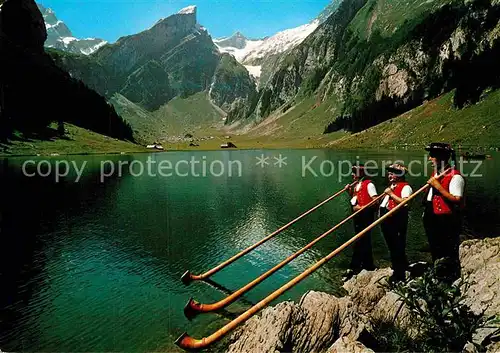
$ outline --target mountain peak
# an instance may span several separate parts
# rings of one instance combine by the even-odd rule
[[[237,32],[232,35],[232,36],[219,39],[214,41],[218,46],[223,48],[228,47],[239,49],[241,49],[245,48],[247,44],[247,40],[248,40],[241,32],[237,31]]]
[[[89,55],[108,42],[99,39],[92,38],[84,39],[78,39],[74,37],[70,29],[66,25],[65,23],[57,18],[55,13],[51,8],[47,8],[37,2],[38,7],[43,17],[47,34],[47,39],[45,43],[45,47],[53,48],[74,53]]]
[[[339,7],[342,2],[342,0],[332,0],[323,10],[318,16],[318,17],[315,19],[321,23],[325,22]]]
[[[195,5],[191,5],[182,9],[177,13],[179,14],[196,14],[197,8]]]
[[[234,38],[238,38],[247,39],[240,31],[236,31],[238,32],[234,33],[232,37]]]

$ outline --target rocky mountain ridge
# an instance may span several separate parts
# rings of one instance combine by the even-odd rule
[[[318,28],[318,26],[328,19],[329,16],[336,11],[341,2],[340,0],[334,0],[312,21],[297,27],[284,30],[266,38],[253,40],[247,39],[242,33],[237,32],[231,37],[213,40],[221,52],[230,54],[234,56],[238,62],[242,63],[247,69],[256,79],[260,79],[262,72],[266,70],[272,64],[276,57],[296,47]],[[267,78],[266,72],[262,75]]]
[[[47,33],[47,39],[44,45],[48,48],[52,48],[79,54],[89,55],[107,43],[106,41],[96,38],[79,39],[74,37],[71,31],[65,23],[57,18],[53,10],[37,3],[37,5],[43,16]]]
[[[118,93],[134,104],[153,112],[169,102],[175,97],[187,97],[205,91],[208,98],[226,114],[230,114],[233,104],[250,105],[256,94],[255,84],[247,71],[237,62],[231,62],[218,51],[207,30],[197,22],[197,8],[192,5],[172,15],[160,20],[150,28],[137,34],[120,38],[116,43],[105,45],[91,55],[85,58],[53,52],[57,63],[74,76],[81,79],[94,89],[109,98]],[[120,111],[133,111],[138,109],[123,109],[116,107]],[[113,99],[116,105],[124,99]],[[134,116],[130,121],[136,121]]]
[[[239,123],[254,125],[269,117],[275,120],[290,112],[308,98],[314,98],[315,103],[308,110],[320,107],[331,115],[328,126],[318,127],[318,133],[345,130],[357,132],[384,121],[452,89],[457,88],[457,106],[477,101],[485,87],[497,87],[499,83],[498,65],[494,65],[494,58],[498,57],[500,17],[498,2],[494,0],[452,1],[443,0],[432,2],[417,0],[407,3],[372,0],[355,0],[342,3],[334,13],[297,47],[275,59],[265,82],[260,87],[259,100],[254,111]]]
[[[238,33],[229,38],[215,41],[220,51],[228,53],[234,56],[241,64],[256,66],[261,64],[266,57],[282,53],[298,45],[319,26],[319,20],[315,20],[310,23],[302,25],[298,27],[289,29],[279,32],[272,36],[259,40],[248,40]],[[234,43],[238,46],[233,46]]]

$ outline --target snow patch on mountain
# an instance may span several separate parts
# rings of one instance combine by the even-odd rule
[[[89,55],[93,53],[108,43],[109,42],[103,41],[99,41],[96,45],[90,46],[86,48],[81,48],[80,51],[85,55]],[[96,39],[90,38],[86,40],[92,41],[96,41]]]
[[[197,9],[195,5],[191,5],[184,8],[179,11],[178,14],[195,14]]]
[[[59,39],[62,40],[62,41],[66,46],[70,44],[72,42],[77,40],[77,38],[73,37],[63,37]]]
[[[54,27],[56,27],[63,23],[63,22],[59,20],[60,21],[58,21],[54,24],[50,24],[46,22],[46,29],[48,30]]]
[[[319,20],[314,20],[313,22],[294,28],[285,30],[263,40],[247,40],[245,46],[241,49],[229,46],[224,46],[223,43],[228,41],[228,38],[219,39],[214,41],[221,52],[231,54],[241,63],[250,65],[258,62],[262,59],[268,56],[278,54],[288,50],[300,44],[308,36],[319,26],[320,22]]]
[[[264,42],[264,40],[246,40],[245,45],[242,49],[230,46],[226,47],[220,46],[218,43],[222,40],[214,40],[214,42],[218,48],[222,53],[228,53],[234,56],[238,62],[243,62],[244,58],[251,52],[259,48]]]
[[[256,66],[248,65],[244,65],[245,69],[246,68],[250,75],[257,79],[259,79],[261,75],[262,66]]]

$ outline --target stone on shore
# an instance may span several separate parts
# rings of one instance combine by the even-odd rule
[[[326,352],[339,337],[346,337],[355,341],[364,329],[363,321],[359,317],[353,303],[347,298],[340,298],[324,293],[310,291],[304,295],[299,303],[285,302],[264,310],[260,316],[252,318],[244,325],[242,329],[233,336],[234,343],[230,345],[228,353],[260,352],[264,353],[285,352]]]
[[[397,294],[389,291],[382,285],[392,273],[392,269],[381,269],[374,271],[363,271],[345,283],[343,287],[348,292],[347,296],[339,298],[329,294],[312,291],[305,294],[298,303],[286,302],[267,308],[260,314],[251,319],[233,335],[228,353],[271,353],[284,352],[317,353],[342,353],[346,352],[365,353],[374,352],[360,342],[366,333],[372,332],[372,322],[388,322],[393,323],[404,330],[413,338],[417,333],[405,306],[402,306]],[[460,246],[460,257],[463,274],[467,276],[469,285],[463,288],[467,295],[466,303],[474,313],[483,313],[487,316],[500,315],[500,238],[466,241]],[[489,343],[488,338],[496,329],[480,329],[473,338],[474,344],[485,344],[488,353],[500,351],[500,342]],[[474,345],[470,343],[464,349],[473,352]]]

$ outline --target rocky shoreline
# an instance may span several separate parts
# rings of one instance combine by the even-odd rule
[[[409,319],[407,309],[402,305],[398,295],[380,284],[391,274],[392,270],[387,268],[369,272],[364,271],[346,282],[343,287],[349,293],[341,298],[325,293],[310,291],[303,296],[299,303],[283,302],[273,307],[266,308],[261,314],[252,318],[232,335],[227,353],[265,352],[280,352],[371,353],[375,351],[370,348],[374,333],[373,322],[387,322],[404,331],[411,337],[416,334],[414,325]],[[500,314],[500,238],[490,238],[482,240],[471,240],[461,243],[460,256],[462,271],[470,284],[461,288],[466,296],[465,303],[474,313],[489,316]],[[477,330],[473,337],[473,343],[484,345],[488,353],[500,352],[500,342],[490,342],[486,340],[496,331],[494,327]],[[463,352],[477,352],[472,342],[464,347]]]

